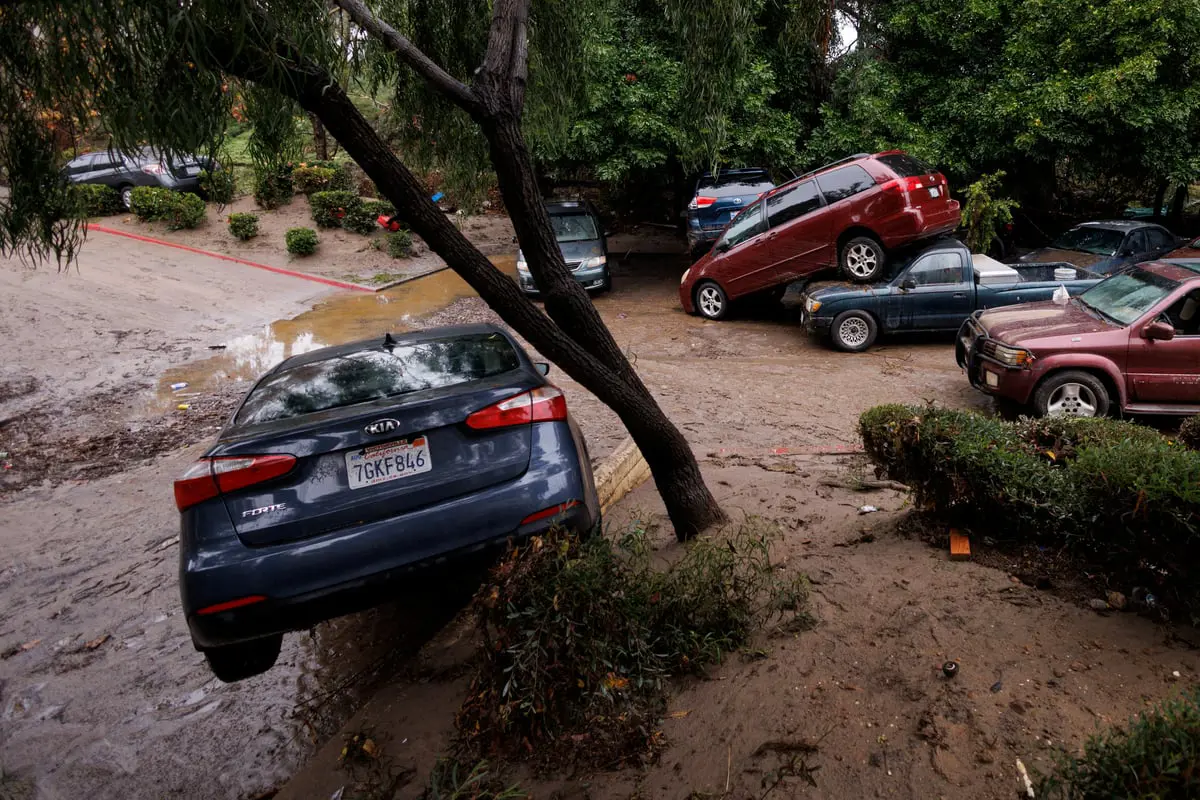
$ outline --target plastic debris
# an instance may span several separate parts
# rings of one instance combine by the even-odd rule
[[[1110,605],[1105,599],[1093,598],[1088,601],[1088,604],[1091,609],[1098,612],[1102,612],[1110,610]]]
[[[438,192],[431,196],[431,200],[434,204],[438,202],[444,198],[444,192]]]
[[[1114,591],[1109,591],[1107,598],[1108,605],[1117,610],[1123,610],[1127,607],[1128,603],[1126,596],[1120,592]]]
[[[998,680],[989,688],[992,693],[996,693],[1000,692],[1003,687],[1002,681]]]
[[[181,403],[176,406],[176,408],[181,411],[185,411],[190,408],[190,404],[186,403]]]
[[[948,678],[952,678],[957,675],[959,668],[957,661],[947,661],[941,667],[943,674]]]
[[[1070,294],[1064,285],[1060,284],[1054,291],[1051,298],[1054,303],[1058,305],[1066,305],[1070,299]]]
[[[1025,766],[1019,758],[1016,761],[1016,768],[1018,775],[1019,794],[1031,799],[1035,798],[1035,794],[1032,781]]]
[[[869,505],[864,505],[859,508],[858,511],[860,515],[874,513],[879,511],[879,508]]]
[[[178,382],[170,385],[171,391],[179,391],[185,388],[189,385],[187,382]]]

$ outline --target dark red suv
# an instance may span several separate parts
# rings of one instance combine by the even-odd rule
[[[734,218],[709,252],[684,273],[679,296],[685,310],[714,320],[726,316],[731,301],[752,294],[783,289],[787,284],[838,264],[846,278],[865,283],[883,278],[888,251],[911,242],[952,232],[960,225],[959,203],[950,198],[946,177],[904,152],[891,151],[872,155],[861,154],[836,162],[771,190]]]

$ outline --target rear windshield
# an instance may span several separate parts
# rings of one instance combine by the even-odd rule
[[[398,344],[393,347],[364,350],[297,366],[266,378],[254,389],[237,414],[236,424],[255,424],[288,418],[427,389],[440,388],[488,378],[518,368],[519,359],[509,341],[501,334],[475,334],[448,338]]]
[[[1134,270],[1112,276],[1079,295],[1077,299],[1081,304],[1122,325],[1129,325],[1138,319],[1178,287],[1177,282],[1141,269]]]
[[[742,186],[749,188],[754,188],[764,184],[771,184],[771,178],[765,170],[740,170],[721,172],[716,175],[706,175],[701,177],[697,187],[697,192],[706,189]]]
[[[901,153],[878,156],[877,160],[889,168],[901,177],[914,177],[932,174],[935,170],[924,162],[910,155]]]

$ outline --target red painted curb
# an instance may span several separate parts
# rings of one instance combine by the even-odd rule
[[[374,292],[372,289],[354,284],[254,262],[240,258],[128,232],[118,230],[99,225],[89,224],[86,230],[100,232],[178,249],[272,272],[343,289]]]
[[[832,455],[861,454],[866,453],[862,447],[847,445],[832,445],[823,447],[810,446],[792,447],[777,447],[754,451],[738,449],[730,449],[722,448],[708,453],[708,457],[752,457],[778,455]]]

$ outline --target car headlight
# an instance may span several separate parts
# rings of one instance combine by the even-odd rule
[[[680,285],[684,284],[687,280],[690,274],[690,268],[686,269],[681,278]]]
[[[518,272],[524,275],[528,275],[529,271],[527,263],[523,254],[519,253],[517,258],[516,267]]]
[[[1004,364],[1010,366],[1025,366],[1029,364],[1034,360],[1031,352],[1024,349],[1011,347],[1000,344],[995,345],[994,358]]]
[[[819,310],[822,304],[810,297],[806,296],[804,306],[805,311],[810,314]]]
[[[593,269],[606,265],[606,256],[601,255],[596,257],[586,259],[580,264],[580,269]]]

